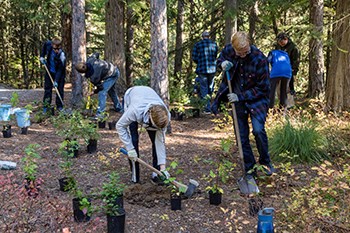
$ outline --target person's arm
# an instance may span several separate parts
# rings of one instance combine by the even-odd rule
[[[291,52],[291,56],[292,70],[293,76],[296,76],[299,70],[300,59],[300,55],[299,50],[295,47],[294,47]]]
[[[162,130],[157,130],[156,133],[155,142],[155,146],[157,155],[158,165],[165,165],[166,163],[166,156],[165,139],[165,132]]]
[[[133,147],[131,136],[128,129],[129,125],[133,122],[137,121],[137,119],[136,112],[132,109],[134,108],[128,108],[121,117],[118,121],[116,125],[116,129],[118,133],[120,139],[123,143],[127,151],[128,150],[134,149],[134,145]]]

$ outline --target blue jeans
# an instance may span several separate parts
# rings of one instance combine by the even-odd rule
[[[268,138],[265,129],[266,113],[264,117],[257,117],[253,114],[251,114],[249,110],[244,103],[236,103],[235,105],[237,114],[240,136],[241,140],[244,159],[245,167],[245,171],[247,172],[253,168],[256,163],[252,150],[249,139],[249,135],[250,131],[248,121],[248,116],[250,116],[253,130],[253,134],[255,138],[256,145],[260,156],[259,159],[259,163],[262,165],[267,165],[271,162],[269,153],[268,152]]]
[[[203,100],[208,94],[211,97],[214,87],[214,79],[215,73],[211,74],[198,74],[198,79],[200,87],[200,96]],[[205,108],[205,111],[209,112],[211,111],[210,104],[210,99],[209,99]]]
[[[105,110],[106,108],[107,94],[110,96],[114,104],[114,107],[117,112],[122,111],[122,107],[119,101],[116,91],[115,86],[119,76],[119,73],[116,74],[116,75],[108,77],[103,83],[103,90],[99,91],[98,94],[98,104],[97,115],[101,115]]]

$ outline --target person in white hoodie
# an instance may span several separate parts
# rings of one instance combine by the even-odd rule
[[[118,121],[116,127],[120,139],[126,148],[130,161],[134,161],[139,155],[139,148],[138,144],[139,140],[138,127],[139,123],[143,127],[145,127],[147,131],[152,144],[153,167],[163,172],[165,177],[169,179],[169,174],[166,170],[165,132],[170,121],[170,112],[161,98],[152,88],[145,86],[134,86],[127,90],[124,96],[124,113]],[[158,184],[160,184],[164,177],[158,177],[156,173],[152,172],[152,181]],[[140,182],[139,171],[139,165],[136,161],[136,183]]]

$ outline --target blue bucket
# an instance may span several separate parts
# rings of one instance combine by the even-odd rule
[[[29,112],[25,109],[20,109],[15,112],[16,116],[17,123],[18,127],[22,128],[30,126],[30,116]]]
[[[9,121],[10,119],[11,108],[12,106],[8,104],[3,104],[1,105],[0,106],[0,120],[3,121]]]

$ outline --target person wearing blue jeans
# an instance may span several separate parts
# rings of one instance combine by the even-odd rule
[[[268,61],[266,57],[260,50],[250,43],[249,35],[245,32],[239,31],[232,36],[230,44],[226,45],[219,55],[218,64],[224,71],[229,72],[231,78],[229,81],[234,92],[227,95],[229,101],[235,104],[237,114],[238,124],[243,153],[246,176],[255,177],[256,173],[254,167],[256,163],[249,139],[250,128],[249,127],[249,116],[252,124],[252,132],[255,138],[256,145],[260,156],[259,162],[263,169],[265,174],[269,176],[276,172],[271,162],[268,150],[268,140],[265,128],[265,124],[269,103],[269,93],[270,89]]]
[[[196,70],[196,74],[199,76],[195,79],[199,81],[200,91],[200,96],[203,100],[208,94],[211,98],[214,86],[214,76],[216,72],[216,61],[218,49],[218,45],[213,41],[209,39],[209,32],[205,31],[202,34],[202,40],[196,43],[192,51],[192,59],[197,65]],[[208,99],[208,102],[205,108],[204,113],[210,113],[210,99]]]
[[[121,105],[119,101],[115,86],[118,79],[120,75],[119,69],[111,63],[100,59],[99,58],[99,53],[95,53],[89,57],[86,62],[81,62],[75,65],[76,70],[81,73],[85,73],[85,77],[90,79],[90,81],[95,87],[93,93],[98,94],[98,101],[97,118],[103,118],[104,113],[106,108],[107,94],[110,96],[114,104],[114,107],[117,112],[122,112],[123,110]]]

